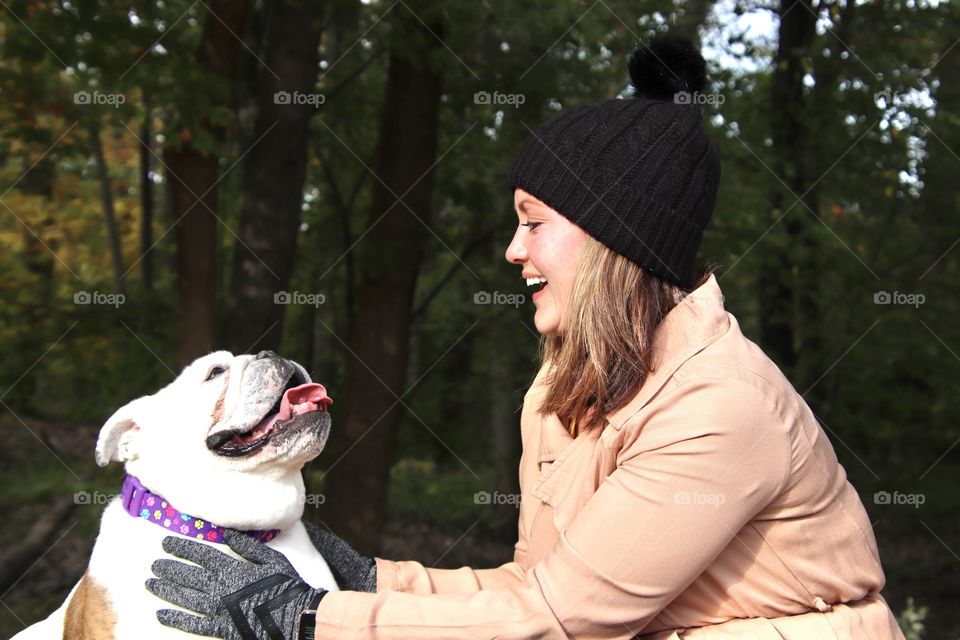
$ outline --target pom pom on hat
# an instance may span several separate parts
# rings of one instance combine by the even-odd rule
[[[634,97],[664,100],[673,100],[674,95],[681,92],[693,93],[702,91],[706,83],[706,63],[702,56],[690,40],[675,36],[662,35],[655,38],[647,45],[641,44],[629,58],[628,67],[631,83],[634,89]]]

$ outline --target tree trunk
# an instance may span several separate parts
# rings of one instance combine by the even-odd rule
[[[806,223],[798,239],[803,251],[798,260],[797,276],[798,360],[794,384],[807,390],[832,363],[824,358],[823,333],[826,329],[821,310],[824,306],[822,279],[825,252],[820,241],[823,236],[821,222],[813,216],[820,215],[819,184],[807,185],[812,182],[818,181],[825,171],[829,171],[839,154],[831,151],[825,136],[811,135],[817,131],[825,131],[830,125],[829,120],[837,117],[838,110],[835,106],[836,87],[844,62],[840,54],[852,40],[851,32],[856,10],[856,1],[848,0],[839,14],[840,19],[835,31],[836,37],[829,38],[832,55],[814,55],[813,73],[816,81],[809,103],[817,108],[805,110],[806,126],[805,141],[808,146],[804,161],[807,165],[804,184],[798,185],[803,202],[795,207],[797,216]],[[818,413],[828,401],[829,387],[817,384],[805,398]],[[812,23],[806,27],[813,30]]]
[[[167,147],[164,152],[171,212],[176,228],[177,258],[177,367],[182,367],[212,349],[215,341],[216,260],[218,256],[216,218],[218,203],[216,187],[219,175],[217,154],[200,150],[193,144],[194,134],[186,125],[180,125],[180,148]],[[198,64],[232,84],[236,75],[238,55],[241,44],[235,34],[243,32],[250,1],[211,0],[197,55]],[[203,125],[218,142],[226,136],[222,128]],[[191,106],[181,105],[184,112]]]
[[[242,150],[250,148],[256,139],[256,131],[258,108],[258,92],[260,84],[260,73],[263,68],[264,48],[266,41],[265,34],[275,2],[262,2],[254,4],[247,21],[247,27],[243,35],[244,46],[240,53],[236,91],[238,147]]]
[[[43,353],[62,331],[62,327],[53,326],[57,333],[52,335],[47,327],[58,310],[58,282],[68,278],[74,293],[84,288],[71,269],[55,257],[59,249],[58,242],[57,221],[53,216],[58,209],[53,200],[53,182],[58,166],[50,154],[40,155],[43,149],[37,149],[32,145],[24,145],[20,156],[22,178],[17,187],[22,193],[43,198],[38,210],[43,215],[17,223],[21,231],[23,246],[21,256],[35,305],[24,305],[18,309],[8,308],[3,311],[13,312],[19,330],[11,334],[4,345],[5,372],[0,372],[0,383],[6,390],[2,397],[4,407],[18,412],[35,410],[34,399],[43,398],[35,393],[38,384],[16,383],[21,371],[27,371],[32,365],[37,353]],[[13,217],[7,207],[0,207],[6,216]],[[57,277],[57,271],[62,269],[64,273]]]
[[[374,173],[380,178],[375,184],[368,224],[375,225],[360,245],[356,292],[357,305],[338,417],[326,459],[337,464],[328,470],[327,493],[323,519],[340,535],[351,541],[362,553],[371,554],[378,551],[385,518],[387,483],[402,405],[397,400],[402,394],[410,336],[411,307],[426,234],[424,224],[429,224],[433,189],[433,164],[436,158],[441,80],[437,72],[425,66],[432,52],[441,46],[431,35],[421,33],[419,40],[426,43],[413,60],[391,52]],[[402,204],[395,200],[402,195]]]
[[[774,154],[773,171],[798,197],[806,190],[803,138],[804,134],[803,57],[807,54],[813,37],[816,18],[808,0],[781,0],[778,51],[774,61],[771,95],[773,110],[772,134]],[[767,352],[789,375],[793,373],[797,360],[794,322],[795,288],[794,263],[788,251],[769,242],[761,248],[761,266],[758,285],[761,343]],[[794,205],[791,195],[788,216],[783,222],[791,242],[802,234],[810,216],[800,204]],[[771,194],[771,224],[785,211],[783,189],[778,179]],[[808,278],[816,278],[818,274],[802,274]]]
[[[141,222],[140,235],[140,253],[142,257],[140,264],[144,287],[147,291],[152,291],[154,278],[152,254],[151,248],[153,244],[152,229],[154,214],[153,191],[153,182],[150,175],[152,154],[151,107],[148,98],[144,96],[144,119],[141,126],[140,137],[142,142],[140,146],[140,167]]]
[[[176,361],[179,370],[198,357],[212,350],[215,339],[214,335],[216,283],[217,223],[212,212],[217,210],[218,200],[214,185],[218,176],[216,158],[210,158],[190,146],[179,150],[167,148],[164,153],[164,162],[171,172],[180,178],[167,178],[171,211],[175,223],[177,286],[177,338]],[[199,200],[190,191],[200,196],[206,192]]]
[[[354,242],[350,221],[356,218],[355,205],[365,183],[372,178],[365,167],[353,167],[353,171],[341,172],[340,175],[357,173],[357,178],[351,178],[349,188],[346,180],[339,178],[327,155],[319,148],[316,155],[329,188],[329,194],[336,218],[341,244],[338,255],[342,252],[342,261],[344,272],[344,299],[337,310],[333,323],[338,337],[346,342],[350,343],[354,312],[355,256],[352,250]],[[360,33],[361,4],[356,3],[330,3],[330,27],[324,37],[324,50],[328,51],[327,58],[336,64],[352,48]],[[317,348],[326,353],[339,352],[340,346],[335,338],[321,327],[314,339]],[[334,100],[336,92],[357,76],[352,73],[333,88],[325,77],[333,70],[328,67],[321,79],[328,99]],[[361,72],[371,64],[375,56],[370,56],[365,63],[357,67]],[[338,123],[325,118],[326,124],[336,131]],[[318,282],[322,274],[318,268],[311,282]],[[320,327],[319,323],[315,323],[314,328]]]
[[[94,153],[101,193],[101,197],[114,273],[114,285],[116,293],[125,295],[124,274],[121,246],[116,221],[111,183],[102,145],[99,127],[96,123],[89,127],[89,132],[92,148]]]
[[[4,593],[20,581],[26,571],[49,550],[51,542],[56,543],[55,536],[60,532],[76,505],[68,497],[61,497],[43,509],[40,516],[35,519],[26,535],[12,544],[7,545],[0,556],[0,592]]]
[[[279,350],[285,305],[275,303],[275,295],[289,288],[298,236],[306,166],[310,116],[317,112],[319,96],[314,90],[317,74],[320,31],[320,8],[318,3],[301,0],[280,0],[272,9],[268,28],[266,66],[260,73],[254,147],[249,155],[245,169],[244,198],[240,224],[240,240],[235,247],[233,270],[225,329],[228,346],[238,353],[254,348]]]

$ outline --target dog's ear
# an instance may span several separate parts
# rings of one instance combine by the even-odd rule
[[[133,401],[117,410],[105,423],[100,432],[96,446],[95,457],[97,464],[102,467],[107,465],[111,460],[123,462],[130,458],[125,446],[131,437],[140,427],[139,421],[149,409],[149,402],[152,396],[144,396]]]

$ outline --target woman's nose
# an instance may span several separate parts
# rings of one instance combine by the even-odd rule
[[[505,259],[512,264],[519,264],[527,259],[527,252],[525,247],[519,237],[519,229],[512,239],[505,252]]]

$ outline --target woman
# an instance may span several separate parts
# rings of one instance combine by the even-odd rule
[[[163,548],[204,568],[161,559],[148,589],[205,617],[160,610],[160,621],[185,630],[233,638],[442,638],[629,638],[709,640],[738,637],[802,639],[832,638],[884,640],[903,637],[881,594],[884,578],[872,529],[861,502],[805,401],[724,309],[717,279],[708,271],[694,279],[692,265],[713,208],[720,172],[719,160],[704,131],[700,109],[688,93],[703,90],[706,64],[688,41],[660,39],[632,56],[630,70],[636,96],[576,107],[545,124],[525,144],[509,175],[519,224],[505,256],[537,290],[535,324],[544,337],[543,364],[525,398],[522,416],[521,502],[515,560],[498,568],[444,570],[359,556],[342,540],[314,529],[312,537],[348,591],[329,593],[309,589],[280,555],[242,535],[230,535],[231,546],[253,563],[228,560],[219,551],[170,537]]]

